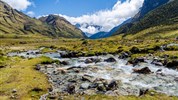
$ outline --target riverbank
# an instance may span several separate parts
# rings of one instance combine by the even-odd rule
[[[118,38],[112,38],[97,40],[74,39],[50,39],[46,38],[42,39],[43,38],[33,39],[28,38],[24,39],[22,38],[14,39],[10,38],[2,39],[0,40],[1,48],[0,52],[1,56],[0,63],[2,67],[0,71],[2,75],[0,82],[2,86],[2,87],[6,87],[6,89],[1,89],[0,96],[4,98],[8,98],[13,97],[12,93],[13,89],[17,90],[18,91],[14,94],[18,94],[17,98],[31,98],[35,99],[40,98],[41,94],[43,94],[47,93],[48,89],[47,89],[50,85],[48,81],[46,76],[35,69],[34,69],[36,64],[38,63],[45,62],[54,62],[50,60],[42,57],[38,58],[11,57],[7,57],[7,53],[12,52],[21,52],[30,50],[34,50],[43,47],[47,47],[41,51],[42,54],[46,53],[50,54],[55,53],[59,50],[64,50],[78,55],[75,56],[83,56],[84,54],[84,57],[89,56],[95,56],[103,54],[105,55],[110,53],[116,55],[120,56],[124,54],[123,58],[124,57],[131,52],[133,47],[137,47],[139,49],[134,49],[138,52],[132,52],[132,54],[128,56],[130,58],[132,62],[136,59],[134,58],[145,57],[146,55],[150,55],[153,57],[155,56],[162,59],[162,58],[166,57],[167,60],[168,58],[168,62],[170,62],[177,59],[178,52],[175,46],[165,50],[166,51],[161,51],[161,48],[157,48],[157,46],[160,47],[166,44],[177,43],[177,41],[173,39],[167,40],[162,39],[158,40],[147,40],[143,41],[137,40],[121,40],[120,37],[116,37]],[[151,96],[149,94],[145,96],[141,97],[131,96],[119,96],[118,98],[120,97],[128,99],[129,98],[133,98],[137,99],[142,98],[156,98],[158,99],[161,95],[163,100],[164,98],[169,99],[176,99],[176,97],[171,97],[158,93],[159,94],[155,93],[157,95]],[[43,83],[39,82],[45,86],[37,89],[36,90],[35,86],[40,86],[38,82],[34,82],[34,78],[33,77],[39,76]],[[68,99],[71,98],[82,97],[88,98],[91,96],[83,95],[85,96],[81,95],[73,94],[75,95],[68,95],[63,97]],[[114,97],[108,97],[101,94],[102,95],[95,95],[90,97],[97,98],[101,97],[112,98],[116,98]],[[13,78],[14,82],[6,80],[6,78],[9,79],[10,75],[11,75],[15,77],[17,76],[20,78]],[[19,86],[25,92],[21,92],[21,90],[15,88]],[[38,91],[36,92],[29,92],[32,90]],[[108,68],[108,70],[113,70],[112,68]],[[29,81],[23,80],[27,78],[28,80]],[[30,71],[29,72],[31,73],[24,73],[26,72]],[[15,74],[17,73],[21,72],[20,73],[22,74]],[[118,56],[116,60],[119,60]],[[32,81],[33,85],[32,87],[31,83]],[[27,66],[26,64],[31,63]],[[37,59],[37,63],[33,64],[35,63]],[[13,67],[11,69],[11,66],[15,66]],[[31,78],[28,78],[29,76],[30,75]],[[21,86],[25,86],[25,88],[24,88]],[[127,59],[129,58],[125,58],[123,59]],[[108,63],[111,64],[113,63]],[[22,69],[25,68],[24,70]],[[84,72],[86,71],[85,69]],[[9,73],[4,73],[7,72]],[[25,82],[24,84],[22,83]],[[4,84],[7,83],[9,84]]]

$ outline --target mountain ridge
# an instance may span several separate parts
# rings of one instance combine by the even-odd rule
[[[47,24],[35,18],[32,18],[19,11],[14,9],[6,3],[0,0],[0,34],[10,34],[23,35],[27,35],[31,34],[33,35],[38,34],[51,37],[58,37],[75,38],[83,38],[83,32],[78,29],[74,26],[72,25],[67,21],[63,21],[63,23],[60,23],[58,20],[58,25],[62,24],[66,26],[62,27],[64,28],[58,27],[59,32],[55,30],[54,26]],[[64,35],[65,32],[69,32],[64,29],[68,28],[69,27],[67,26],[71,27],[73,32],[71,33],[70,34],[71,30],[67,35]],[[78,34],[75,34],[76,33]]]

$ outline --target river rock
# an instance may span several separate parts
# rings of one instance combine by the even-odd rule
[[[132,60],[130,60],[126,63],[129,64],[133,64],[131,65],[136,66],[138,63],[145,62],[145,58],[143,57],[139,57],[141,58],[136,58]]]
[[[166,66],[166,67],[174,69],[178,69],[178,60],[173,60],[175,61],[168,62]]]
[[[89,58],[85,60],[85,62],[86,64],[93,63],[93,59],[91,58]]]
[[[80,89],[88,89],[90,84],[88,83],[82,83],[80,87]]]
[[[150,63],[155,65],[158,66],[163,66],[163,64],[161,60],[155,59]]]
[[[116,80],[112,80],[108,85],[108,89],[107,87],[108,90],[116,89],[118,85],[118,84]]]
[[[106,62],[116,62],[116,59],[112,57],[109,58],[104,60]]]
[[[97,88],[98,91],[102,91],[102,92],[106,91],[106,86],[105,88],[104,84],[99,84]]]
[[[70,94],[74,94],[75,92],[75,85],[71,84],[69,84],[67,88],[67,92]]]
[[[135,68],[132,70],[136,73],[143,74],[150,74],[151,72],[151,70],[147,67],[146,67],[139,69]]]
[[[98,84],[96,83],[91,83],[89,86],[89,88],[97,88],[98,86]]]
[[[84,94],[89,95],[95,95],[96,94],[96,90],[92,89],[87,89],[89,90],[85,90],[84,93]]]
[[[135,54],[140,52],[139,48],[135,47],[131,47],[133,48],[129,51],[134,54]]]
[[[128,52],[124,52],[120,54],[119,58],[121,59],[125,59],[131,56],[130,55]]]
[[[101,61],[100,59],[96,58],[89,58],[85,60],[86,65],[87,64],[92,63],[97,63]]]
[[[178,78],[177,76],[174,80],[177,82],[178,82]]]
[[[41,68],[41,67],[38,63],[35,68],[36,70],[40,70]]]
[[[65,61],[59,62],[63,65],[69,65],[69,62]]]
[[[146,89],[140,89],[139,92],[139,96],[141,96],[147,94],[147,92],[150,90]]]
[[[94,81],[94,77],[93,76],[86,75],[82,76],[82,79],[80,80],[84,81],[93,82]]]

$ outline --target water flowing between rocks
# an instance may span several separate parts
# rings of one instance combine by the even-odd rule
[[[145,89],[154,90],[158,92],[167,94],[168,95],[178,96],[178,71],[171,69],[169,69],[163,66],[158,66],[151,64],[153,57],[147,57],[145,61],[145,62],[140,63],[135,66],[127,64],[127,60],[120,59],[119,60],[118,55],[112,55],[108,54],[108,55],[88,57],[68,58],[61,58],[60,53],[64,53],[66,51],[59,51],[55,53],[45,53],[43,54],[37,53],[41,50],[28,50],[30,51],[17,53],[17,52],[7,54],[10,56],[22,56],[26,58],[32,58],[42,56],[46,56],[56,60],[59,60],[60,62],[64,62],[66,63],[62,65],[52,64],[44,65],[40,65],[40,71],[44,73],[48,76],[49,81],[52,85],[53,89],[49,92],[56,93],[63,93],[67,92],[72,94],[75,93],[82,93],[90,95],[100,93],[108,95],[139,95],[141,90]],[[134,73],[133,69],[140,69],[145,67],[148,67],[151,71],[152,72],[148,74],[144,74]],[[105,60],[109,58],[113,58],[117,61],[107,61]],[[91,59],[94,59],[98,61],[87,61]],[[44,97],[48,94],[44,94],[46,95],[41,97]]]

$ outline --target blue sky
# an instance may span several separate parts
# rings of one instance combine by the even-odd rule
[[[31,3],[32,1],[34,5],[33,6],[29,6],[25,12],[24,10],[25,14],[27,11],[32,11],[34,12],[36,17],[41,15],[54,14],[61,14],[76,17],[81,16],[85,14],[89,14],[94,13],[101,10],[107,9],[111,9],[118,0],[31,0]]]
[[[126,20],[132,17],[139,12],[140,7],[142,7],[143,3],[144,0],[1,0],[9,4],[13,8],[23,12],[28,15],[32,17],[36,17],[45,16],[51,14],[56,14],[67,19],[71,24],[76,25],[76,24],[80,25],[80,29],[84,32],[92,34],[103,31],[106,32],[110,31],[111,29],[120,24]],[[98,27],[100,28],[96,27],[95,26],[100,26]]]

